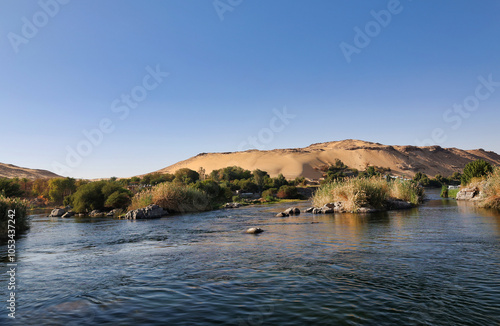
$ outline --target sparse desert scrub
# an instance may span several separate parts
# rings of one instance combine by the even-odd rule
[[[29,228],[29,222],[27,216],[27,209],[28,205],[27,201],[16,198],[7,198],[1,195],[0,196],[0,244],[5,243],[10,239],[8,229],[9,231],[9,214],[14,216],[15,224],[10,223],[10,225],[15,226],[15,233],[11,232],[10,234],[15,234],[16,237]]]
[[[416,206],[422,200],[423,194],[422,188],[410,181],[397,180],[388,182],[382,177],[361,178],[350,178],[329,183],[322,185],[316,192],[313,197],[313,205],[319,207],[332,202],[342,202],[344,210],[355,212],[361,207],[370,206],[379,209],[385,209],[387,199],[399,199],[410,202]]]
[[[209,199],[205,192],[199,190],[182,184],[167,182],[156,185],[150,189],[138,193],[132,198],[132,202],[128,209],[130,210],[145,207],[151,204],[156,204],[170,212],[182,213],[191,212],[198,212],[210,209],[210,205]]]

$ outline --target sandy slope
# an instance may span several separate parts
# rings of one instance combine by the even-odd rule
[[[319,178],[323,174],[317,169],[322,166],[332,164],[339,159],[352,168],[364,170],[367,165],[372,165],[391,168],[393,174],[411,176],[420,171],[430,176],[434,176],[439,173],[445,177],[456,171],[460,172],[468,162],[478,159],[484,159],[496,165],[500,165],[500,155],[482,150],[462,150],[454,148],[442,148],[438,146],[421,147],[409,146],[391,146],[357,140],[345,140],[311,145],[305,148],[287,149],[279,149],[267,151],[249,150],[251,151],[224,153],[203,153],[165,168],[158,171],[164,173],[173,173],[177,170],[186,167],[198,171],[202,166],[208,174],[213,170],[229,166],[239,166],[249,170],[260,169],[268,172],[273,177],[281,173],[289,179],[301,176],[313,179]]]
[[[17,166],[9,164],[0,163],[0,177],[14,178],[14,177],[31,179],[48,178],[61,177],[61,176],[46,170],[35,169],[31,169]]]

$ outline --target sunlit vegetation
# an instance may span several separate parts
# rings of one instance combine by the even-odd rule
[[[377,209],[384,209],[388,199],[398,199],[410,202],[415,205],[419,204],[423,198],[423,189],[417,183],[407,180],[400,180],[388,181],[384,178],[380,176],[373,176],[369,178],[359,177],[347,178],[323,184],[316,192],[313,197],[313,204],[318,207],[334,202],[342,202],[344,207],[347,211],[356,212],[362,207],[370,206]]]

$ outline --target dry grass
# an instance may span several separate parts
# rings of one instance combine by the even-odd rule
[[[482,205],[487,208],[492,208],[500,210],[500,167],[496,167],[492,173],[488,176],[483,187],[483,191],[484,201]]]
[[[348,211],[355,212],[360,208],[368,205],[381,210],[385,207],[387,199],[393,198],[408,201],[416,205],[422,200],[423,194],[423,189],[410,181],[403,181],[399,180],[388,182],[383,177],[373,177],[368,179],[364,178],[351,178],[326,184],[320,187],[313,196],[313,204],[318,207],[333,202],[342,202],[344,208]]]
[[[166,182],[157,185],[150,189],[141,192],[137,194],[132,198],[132,202],[128,209],[129,210],[145,207],[151,204],[156,204],[170,212],[184,213],[189,212],[199,212],[209,209],[209,201],[207,196],[204,192],[184,185]]]
[[[6,243],[9,238],[8,228],[9,222],[9,210],[15,210],[14,215],[15,224],[9,223],[15,227],[15,235],[16,237],[29,228],[29,223],[27,215],[27,211],[28,203],[26,200],[22,200],[18,198],[6,198],[0,195],[0,230],[1,228],[0,237],[0,244]]]

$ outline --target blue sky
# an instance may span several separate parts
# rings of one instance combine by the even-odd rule
[[[0,82],[1,138],[0,162],[49,170],[73,177],[91,178],[117,176],[127,177],[157,170],[202,152],[234,151],[254,147],[261,149],[303,147],[314,143],[353,138],[389,144],[431,144],[468,149],[482,148],[500,153],[497,125],[500,120],[500,64],[500,26],[498,1],[344,1],[322,0],[310,1],[218,0],[192,0],[148,1],[48,0],[36,1],[2,0],[0,4]],[[94,143],[85,137],[104,121],[106,132],[94,133]],[[284,110],[293,118],[281,120],[275,114]],[[137,99],[130,105],[123,102],[123,95]],[[71,151],[81,158],[67,160]],[[157,70],[156,78],[147,76]],[[124,104],[129,112],[124,118]],[[248,138],[256,140],[249,146]]]

